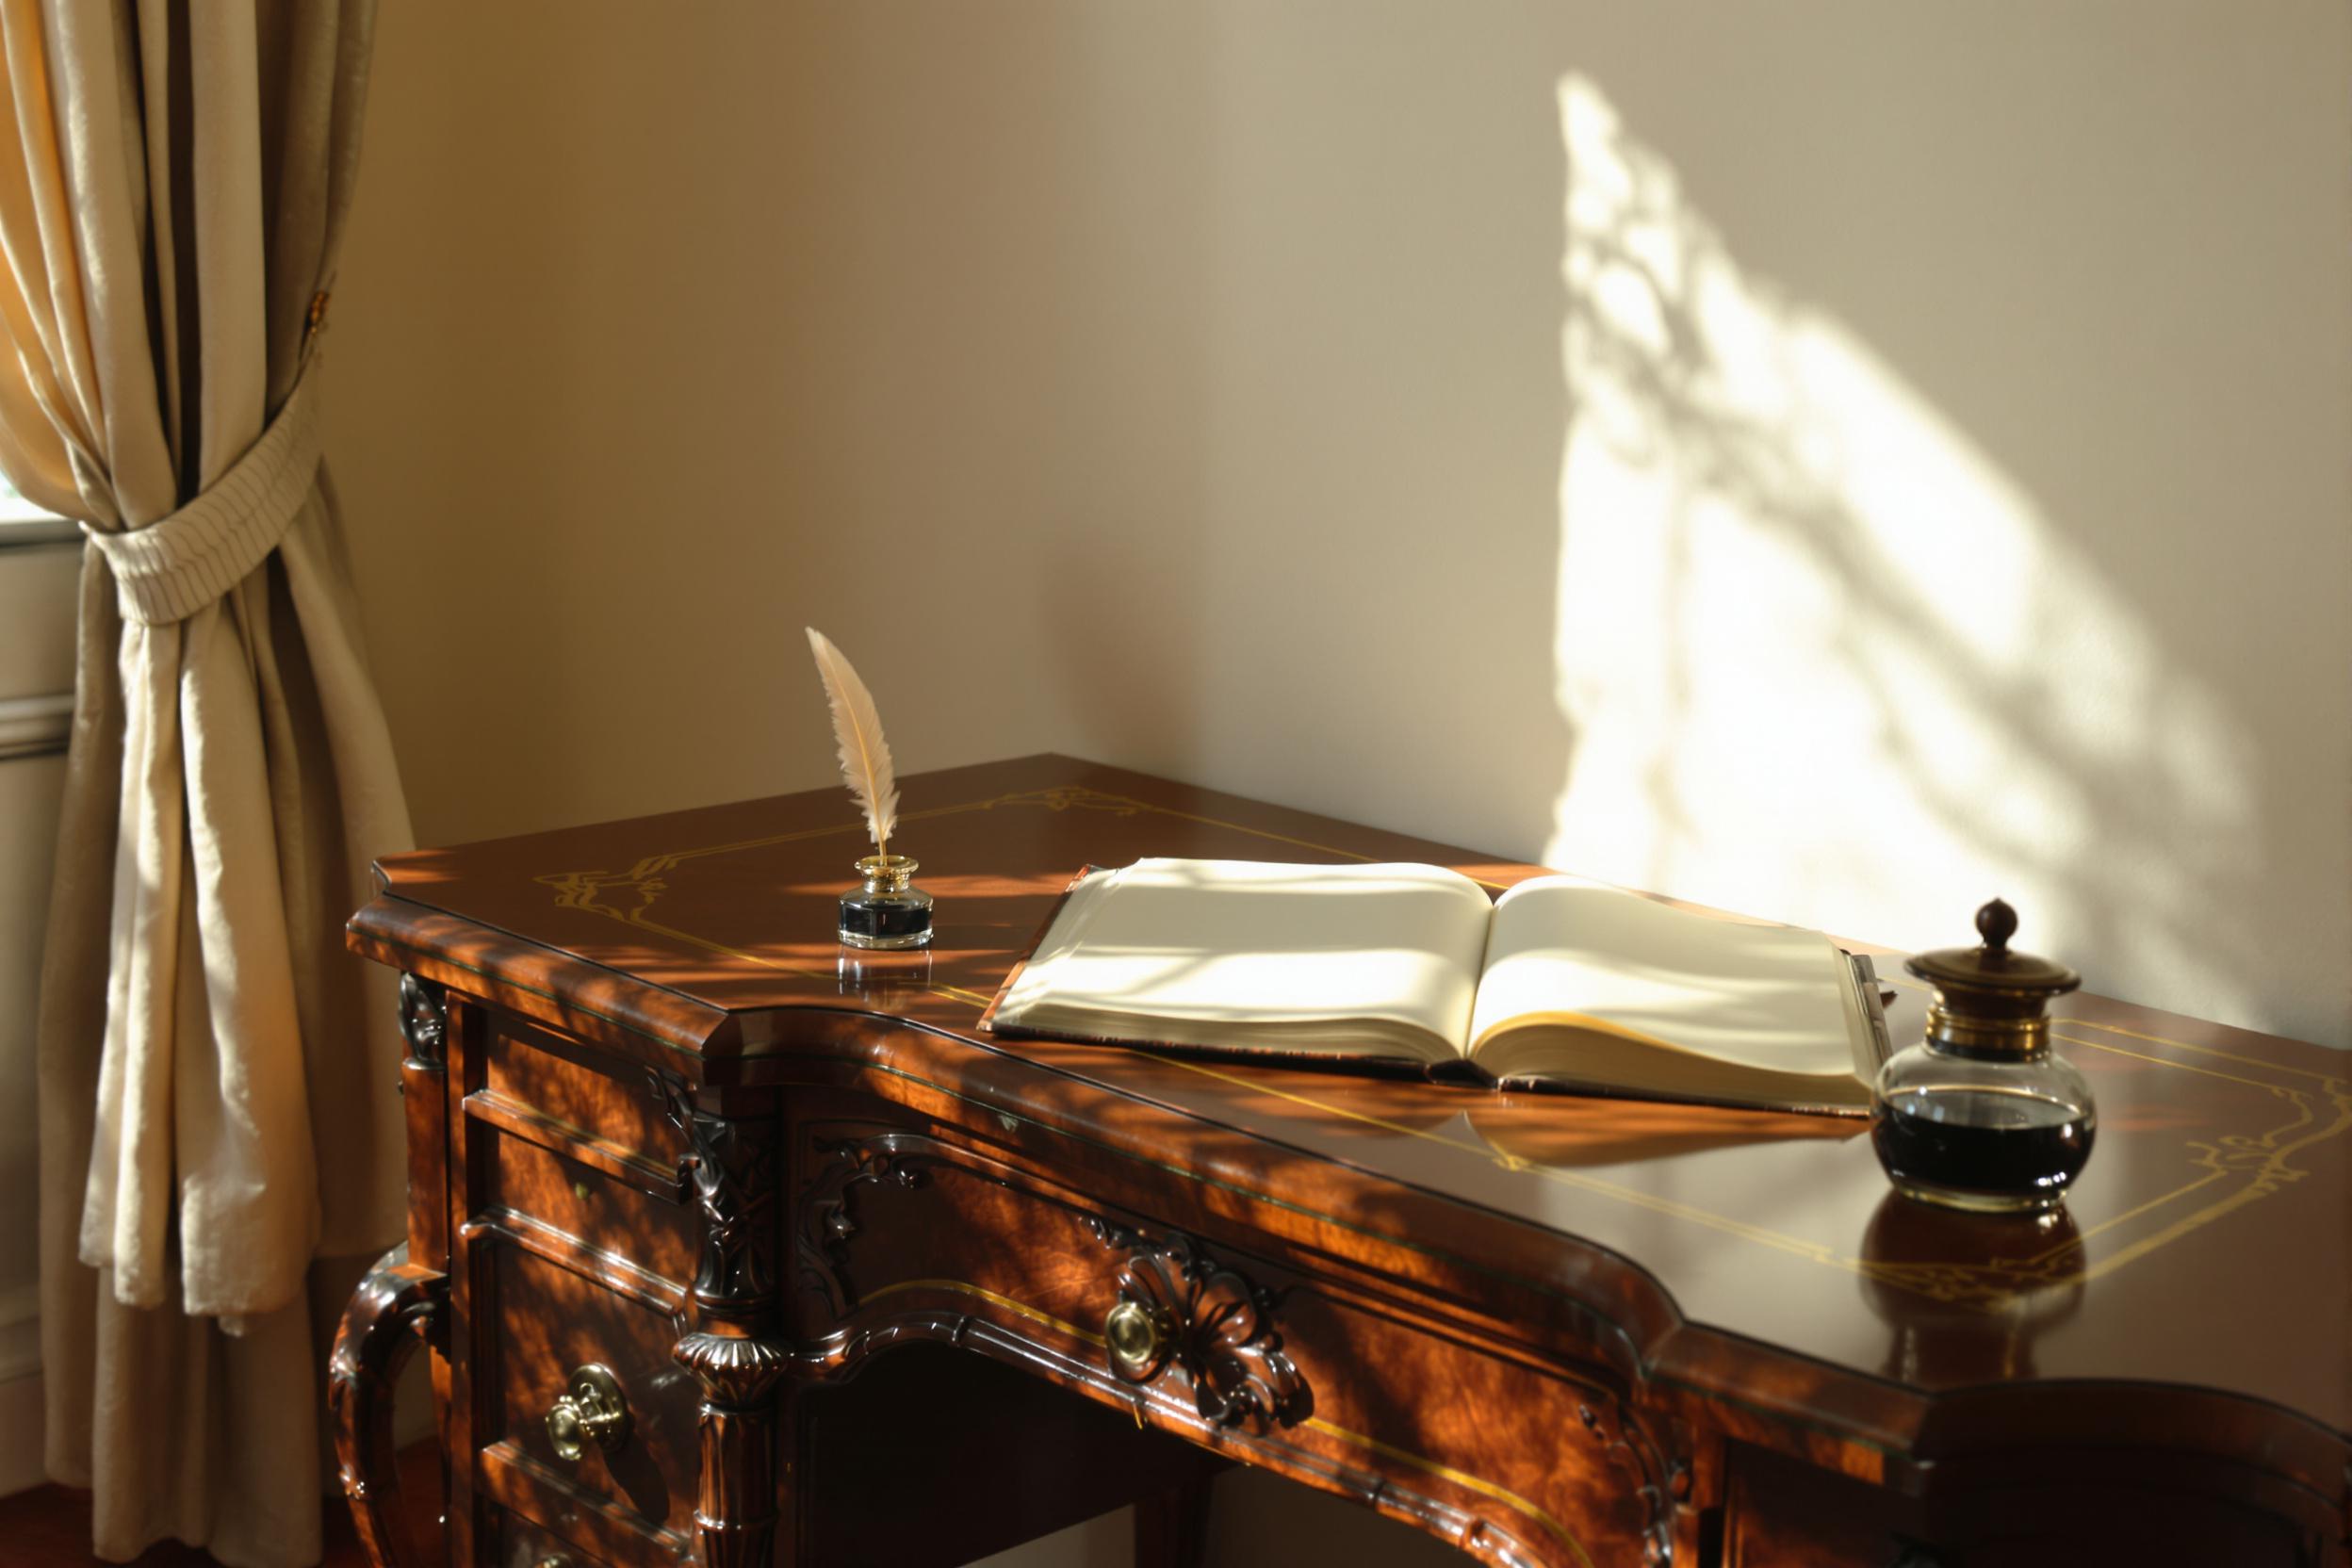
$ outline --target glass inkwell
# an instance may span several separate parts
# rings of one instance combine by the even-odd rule
[[[870,691],[840,650],[819,631],[809,627],[806,632],[827,699],[845,785],[861,809],[876,852],[854,862],[863,885],[840,894],[837,926],[840,942],[849,949],[892,951],[928,947],[933,934],[933,896],[910,883],[919,863],[912,858],[890,853],[889,844],[897,822],[898,795],[892,760]]]
[[[870,950],[902,950],[927,946],[932,939],[933,896],[910,882],[919,863],[910,857],[885,853],[864,857],[854,862],[863,885],[841,893],[839,902],[839,939],[846,947]]]
[[[1874,1150],[1898,1191],[1921,1201],[1984,1213],[2032,1213],[2056,1208],[2090,1156],[2096,1126],[2094,1100],[2083,1075],[2050,1049],[2046,1004],[2080,986],[2076,972],[2049,960],[2008,949],[2017,923],[2015,911],[1998,898],[1977,911],[1980,946],[1922,953],[1906,960],[1906,970],[1935,987],[1923,1040],[1889,1058],[1874,1081],[1871,1129]]]

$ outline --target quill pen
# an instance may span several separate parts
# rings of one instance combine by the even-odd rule
[[[878,855],[888,855],[887,841],[895,825],[898,798],[891,760],[870,692],[839,649],[816,629],[807,628],[807,635],[828,699],[845,784],[864,812]]]

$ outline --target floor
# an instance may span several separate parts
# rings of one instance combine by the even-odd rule
[[[85,1568],[102,1561],[90,1550],[90,1494],[53,1484],[0,1498],[0,1568]],[[439,1482],[436,1456],[431,1445],[421,1445],[401,1454],[402,1496],[410,1502],[412,1516],[437,1515]],[[328,1500],[325,1511],[325,1548],[320,1568],[367,1568],[348,1511],[339,1496]],[[160,1544],[134,1560],[135,1568],[219,1568],[210,1554],[172,1543]]]
[[[1258,1472],[1239,1471],[1217,1478],[1205,1560],[1221,1565],[1347,1561],[1358,1568],[1446,1568],[1465,1561],[1442,1544],[1341,1499]],[[0,1568],[90,1568],[100,1561],[89,1551],[87,1494],[52,1485],[0,1498]],[[1123,1510],[988,1560],[975,1568],[1120,1568],[1131,1561],[1132,1525]],[[402,1451],[401,1480],[418,1539],[426,1520],[438,1514],[438,1457],[429,1442]],[[367,1568],[346,1509],[337,1498],[327,1506],[324,1568]],[[218,1568],[209,1554],[167,1543],[137,1558],[135,1568]]]

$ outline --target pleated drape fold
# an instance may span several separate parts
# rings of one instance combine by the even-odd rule
[[[40,1005],[41,1317],[51,1474],[94,1490],[97,1551],[121,1560],[166,1535],[206,1547],[231,1568],[298,1568],[318,1553],[320,1371],[334,1287],[400,1233],[403,1200],[392,995],[339,945],[370,858],[412,843],[388,736],[363,652],[334,492],[318,449],[319,325],[353,186],[373,19],[373,0],[0,0],[0,467],[30,500],[84,523],[77,689]]]

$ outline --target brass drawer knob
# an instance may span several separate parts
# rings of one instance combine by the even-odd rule
[[[619,1380],[605,1365],[592,1364],[574,1369],[564,1395],[558,1398],[546,1416],[546,1429],[552,1446],[561,1459],[574,1462],[583,1457],[589,1440],[610,1452],[629,1436],[629,1413]]]
[[[1171,1339],[1169,1328],[1161,1317],[1137,1300],[1122,1299],[1111,1308],[1104,1322],[1104,1341],[1116,1371],[1131,1381],[1140,1381],[1150,1378],[1166,1359]]]

